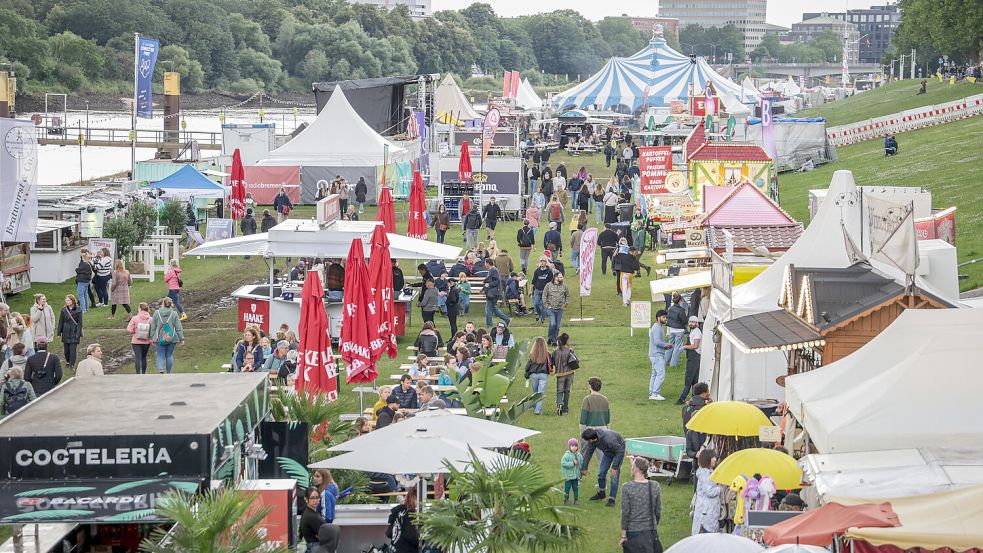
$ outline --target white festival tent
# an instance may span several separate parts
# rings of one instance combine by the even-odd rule
[[[983,311],[976,309],[908,309],[877,336],[854,353],[829,365],[786,378],[786,400],[789,411],[805,428],[819,453],[837,453],[899,449],[916,445],[920,447],[983,447],[983,402],[978,398],[979,361],[983,356]]]
[[[526,110],[537,110],[543,107],[543,101],[534,90],[528,78],[521,81],[516,98],[516,105]]]
[[[708,82],[712,82],[717,93],[724,101],[725,105],[735,99],[739,102],[757,102],[761,96],[753,91],[744,90],[737,84],[714,71],[704,58],[686,56],[670,48],[662,37],[654,37],[644,49],[627,58],[612,57],[600,71],[581,83],[566,91],[557,94],[552,98],[553,106],[562,111],[574,108],[587,109],[595,105],[604,110],[618,108],[635,112],[645,105],[653,107],[669,107],[674,99],[685,101],[691,96],[703,94]]]
[[[711,306],[705,322],[705,328],[713,329],[719,322],[778,309],[778,299],[783,283],[786,267],[791,264],[799,267],[822,268],[845,268],[853,264],[848,254],[844,233],[849,234],[854,244],[863,244],[861,229],[862,207],[857,199],[860,192],[854,181],[852,171],[841,170],[834,172],[826,197],[812,221],[792,247],[750,282],[734,287],[731,301],[715,290],[711,295]],[[725,336],[721,336],[720,371],[714,375],[715,343],[706,339],[702,344],[700,380],[710,383],[713,397],[718,400],[761,398],[782,399],[785,391],[776,383],[776,377],[787,374],[787,360],[783,352],[743,353]],[[892,267],[874,260],[865,260],[879,271],[904,283],[904,276]],[[920,278],[916,278],[916,285],[953,304],[959,305],[959,298],[939,292]]]
[[[203,256],[313,257],[341,259],[346,258],[353,239],[361,239],[366,258],[371,257],[371,236],[375,226],[382,223],[377,221],[336,221],[323,225],[311,220],[289,219],[272,228],[268,233],[261,233],[221,240],[210,241],[189,251],[190,255]],[[390,256],[394,259],[457,259],[461,253],[462,248],[387,232],[390,243]]]
[[[283,145],[269,153],[267,158],[257,161],[256,166],[301,166],[301,200],[305,203],[314,203],[319,180],[330,182],[337,174],[344,177],[353,186],[360,178],[364,178],[368,187],[367,196],[369,203],[374,203],[377,196],[377,174],[384,163],[392,164],[416,159],[416,153],[382,136],[369,126],[351,106],[340,86],[335,88],[329,99],[317,116],[302,132]]]
[[[459,121],[479,119],[482,117],[467,99],[455,80],[452,74],[448,73],[438,86],[435,95],[435,109],[438,116],[446,115]]]

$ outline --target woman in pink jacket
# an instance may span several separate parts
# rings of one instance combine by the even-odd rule
[[[131,344],[134,354],[135,367],[137,374],[145,374],[147,367],[147,356],[150,350],[151,338],[152,319],[147,303],[140,303],[137,314],[130,319],[127,329],[131,336]]]
[[[167,296],[172,299],[175,307],[180,314],[180,321],[187,320],[187,316],[180,301],[180,292],[183,283],[180,277],[182,271],[176,259],[170,260],[170,268],[165,274],[164,279],[168,287],[168,292]]]

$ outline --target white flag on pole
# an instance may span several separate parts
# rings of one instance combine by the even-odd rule
[[[7,242],[34,242],[36,238],[38,207],[36,179],[37,173],[37,155],[38,151],[33,121],[2,118],[0,122],[0,198],[0,222],[3,226],[0,236],[0,240]]]
[[[580,250],[580,296],[590,296],[592,285],[592,278],[595,252],[597,243],[597,237],[598,233],[597,228],[591,227],[584,231],[581,239]]]
[[[900,204],[872,196],[865,196],[869,211],[871,258],[893,265],[908,275],[913,275],[920,262],[914,224],[913,203]]]

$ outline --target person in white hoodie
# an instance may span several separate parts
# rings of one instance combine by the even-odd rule
[[[34,301],[30,309],[30,315],[34,332],[35,341],[42,336],[46,336],[48,344],[53,342],[57,325],[57,320],[54,315],[52,307],[47,302],[45,294],[35,294]]]

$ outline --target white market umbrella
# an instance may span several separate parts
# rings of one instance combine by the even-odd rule
[[[749,539],[731,534],[709,533],[690,536],[678,542],[665,551],[668,553],[760,553],[764,552],[764,547]]]
[[[829,553],[829,550],[825,548],[813,545],[784,544],[770,548],[764,551],[764,553]]]
[[[448,472],[444,462],[448,462],[458,470],[465,470],[471,465],[472,453],[485,467],[517,460],[482,448],[470,448],[466,443],[441,436],[421,432],[411,434],[393,433],[389,440],[374,442],[351,452],[308,465],[309,468],[345,469],[390,474],[431,474]],[[394,424],[394,426],[407,425],[406,421]]]
[[[515,426],[463,415],[454,414],[445,410],[423,411],[410,418],[397,424],[393,424],[329,448],[329,451],[358,451],[364,447],[371,448],[389,445],[396,435],[403,436],[409,433],[426,433],[426,435],[444,437],[469,445],[474,448],[511,447],[514,443],[539,432]]]

